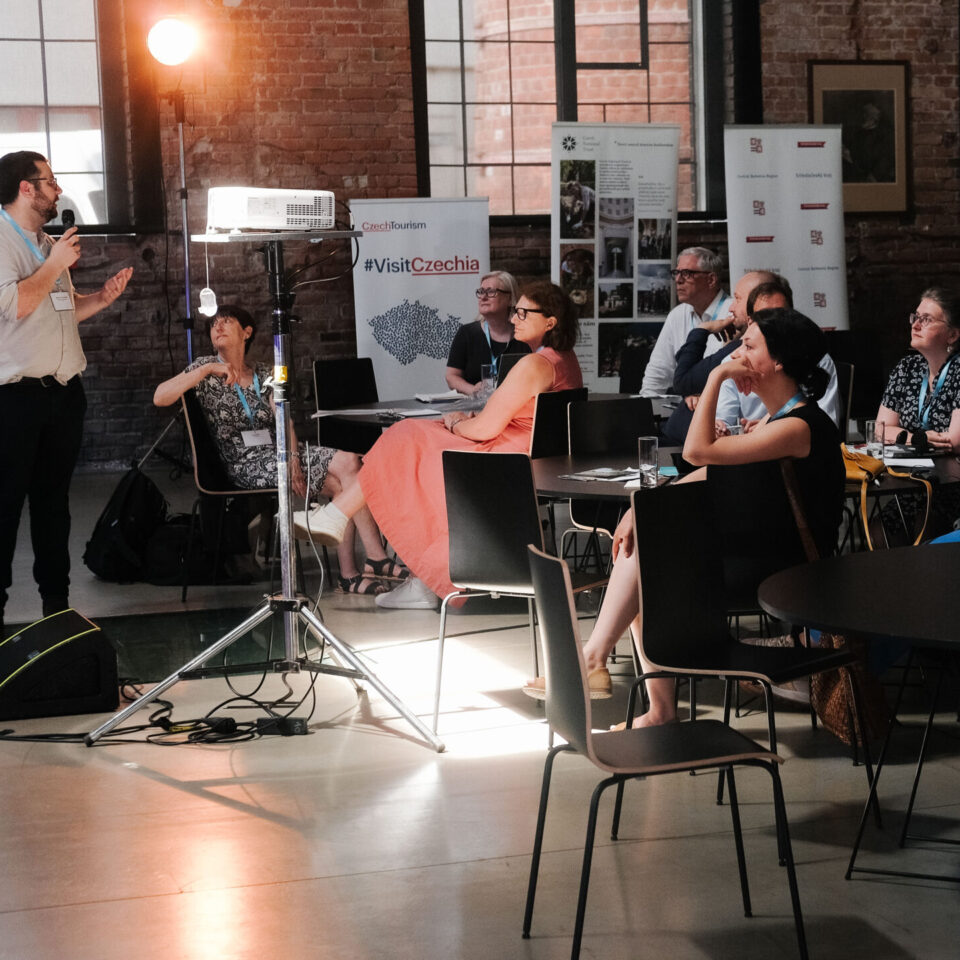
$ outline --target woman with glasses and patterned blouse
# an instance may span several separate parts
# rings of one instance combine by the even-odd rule
[[[508,354],[524,354],[530,352],[528,346],[515,338],[511,317],[511,310],[517,302],[518,286],[514,277],[506,271],[494,271],[483,276],[476,294],[478,301],[478,316],[475,321],[461,326],[451,344],[445,378],[450,388],[466,395],[476,394],[482,389],[481,366],[488,364],[493,367],[495,379],[501,356]]]
[[[960,361],[956,357],[960,334],[960,298],[939,288],[931,288],[923,292],[919,306],[909,317],[911,335],[910,346],[915,352],[904,357],[892,371],[876,417],[878,429],[882,426],[884,442],[906,443],[936,451],[960,452]]]
[[[293,514],[296,531],[328,546],[340,543],[348,520],[366,505],[397,553],[414,575],[397,589],[376,599],[378,606],[397,608],[434,608],[438,598],[453,591],[449,573],[448,535],[441,452],[448,449],[484,452],[527,452],[532,431],[535,400],[538,394],[582,386],[582,376],[574,349],[579,330],[576,308],[559,287],[545,280],[526,286],[513,311],[514,337],[529,348],[532,354],[519,359],[479,413],[449,412],[441,422],[410,418],[389,427],[366,455],[356,481],[324,506]]]

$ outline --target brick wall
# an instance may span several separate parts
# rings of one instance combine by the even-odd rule
[[[331,188],[339,198],[415,196],[416,180],[407,0],[193,0],[184,6],[203,20],[214,52],[182,72],[187,105],[186,160],[192,232],[204,230],[206,188],[229,183]],[[809,0],[767,0],[761,4],[765,120],[769,122],[806,122],[806,61],[810,59],[910,59],[913,77],[911,103],[915,210],[908,215],[847,216],[851,324],[880,338],[888,366],[905,350],[904,320],[924,284],[957,280],[960,262],[957,252],[957,0],[896,3],[891,0]],[[85,382],[91,403],[81,468],[103,470],[143,453],[169,418],[150,404],[155,384],[184,366],[182,254],[179,237],[179,167],[174,117],[169,103],[161,102],[163,165],[172,234],[168,251],[163,235],[87,239],[75,279],[79,289],[93,289],[118,267],[130,264],[137,268],[129,292],[104,313],[84,323],[82,333],[90,367]],[[295,313],[303,320],[294,330],[295,370],[306,410],[310,357],[354,354],[352,280],[348,277],[298,289]],[[221,302],[233,296],[264,315],[270,300],[261,256],[250,247],[211,254],[211,274]],[[549,228],[496,226],[491,232],[491,262],[525,279],[549,273]],[[723,226],[681,225],[678,240],[682,247],[699,242],[725,250]],[[350,261],[345,251],[303,278],[332,277],[346,270]],[[191,262],[194,301],[205,282],[203,251],[193,244]],[[287,267],[298,267],[319,254],[290,245]],[[178,72],[158,72],[157,87],[162,92],[175,88]],[[269,357],[269,330],[261,331],[253,356]],[[195,354],[205,353],[209,344],[202,329],[196,336]]]

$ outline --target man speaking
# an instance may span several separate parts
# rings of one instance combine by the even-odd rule
[[[24,499],[29,497],[34,569],[45,617],[68,606],[69,568],[69,486],[80,446],[86,404],[80,375],[86,366],[77,324],[110,305],[124,290],[133,272],[129,267],[112,276],[95,294],[85,296],[75,293],[68,270],[80,258],[80,239],[74,226],[66,230],[56,243],[42,231],[43,225],[58,216],[57,200],[62,192],[46,159],[38,153],[19,151],[0,157],[0,632],[2,636],[3,611],[12,579],[12,562]]]

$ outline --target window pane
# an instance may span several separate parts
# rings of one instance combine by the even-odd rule
[[[468,105],[466,109],[468,136],[468,163],[511,163],[513,158],[510,104],[483,104],[475,106]]]
[[[607,123],[646,123],[653,122],[652,109],[645,103],[637,104],[614,104],[607,106],[605,113]]]
[[[464,197],[463,167],[453,167],[431,166],[430,170],[431,186],[431,197]]]
[[[24,107],[0,107],[0,156],[12,151],[25,150],[38,152],[46,156],[47,146],[44,111],[41,107],[30,108]]]
[[[514,158],[517,163],[550,163],[552,124],[556,119],[556,106],[551,105],[516,105],[513,110],[514,122],[513,134],[514,140]]]
[[[42,0],[44,38],[49,39],[79,39],[94,40],[96,36],[95,13],[93,0]]]
[[[459,39],[460,29],[458,5],[450,0],[424,0],[424,16],[425,38],[430,39]]]
[[[681,127],[679,147],[679,157],[683,160],[689,159],[691,155],[691,144],[690,135],[691,113],[689,105],[658,105],[651,106],[651,122],[677,124]]]
[[[511,54],[513,92],[513,102],[543,102],[556,103],[556,73],[554,65],[554,48],[552,44],[529,43],[512,43]]]
[[[663,45],[650,47],[650,97],[652,101],[684,102],[690,100],[690,47],[686,45]]]
[[[578,120],[581,122],[605,122],[605,111],[603,106],[599,104],[587,104],[581,101],[578,105]]]
[[[576,45],[576,59],[582,62],[641,62],[642,58],[639,3],[635,0],[607,0],[601,5],[591,0],[577,0],[575,7]]]
[[[51,165],[60,177],[60,173],[75,172],[102,172],[104,168],[99,109],[95,108],[50,108],[51,147]]]
[[[464,58],[467,71],[466,82],[466,102],[501,102],[510,100],[510,83],[509,44],[498,42],[496,43],[468,43],[464,45]]]
[[[7,105],[37,105],[43,103],[43,80],[39,43],[26,41],[0,41],[0,61],[4,66],[4,78],[0,88],[0,103]]]
[[[464,39],[499,39],[506,40],[508,36],[508,23],[507,0],[485,0],[479,3],[464,2]],[[473,6],[473,13],[469,11]],[[443,0],[444,3],[452,0]]]
[[[35,0],[0,0],[0,35],[6,38],[39,38],[40,34],[39,21],[39,9]],[[8,72],[5,68],[4,73]]]
[[[429,102],[460,102],[462,97],[460,49],[459,43],[426,42],[427,71],[427,98]]]
[[[580,102],[603,103],[628,103],[645,102],[648,94],[647,71],[605,69],[603,70],[581,70],[577,72],[578,98]]]
[[[100,103],[98,67],[96,45],[92,43],[76,43],[57,42],[45,44],[47,77],[47,96],[49,105],[96,105]]]
[[[432,162],[442,164],[463,164],[464,154],[461,110],[459,106],[439,104],[430,104],[428,108],[428,123],[430,147],[430,158]]]
[[[70,174],[62,175],[57,173],[58,182],[63,192],[58,204],[60,210],[68,208],[74,210],[77,223],[81,224],[102,223],[107,222],[103,175],[85,174]]]
[[[548,212],[550,204],[550,183],[551,169],[549,165],[529,167],[521,166],[514,167],[514,186],[515,190],[514,213],[519,214],[534,214]]]
[[[468,197],[481,197],[485,196],[489,198],[489,210],[491,215],[509,215],[513,213],[512,204],[512,179],[510,166],[472,166],[467,168],[468,186]]]

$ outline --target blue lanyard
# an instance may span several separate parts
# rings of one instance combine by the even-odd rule
[[[481,327],[485,335],[490,354],[492,370],[494,378],[498,376],[499,357],[494,356],[493,351],[491,337],[489,330],[489,324],[485,321],[481,321]],[[504,347],[504,353],[509,345],[509,340]]]
[[[244,393],[239,384],[235,383],[234,388],[240,400],[251,426],[254,426],[255,422],[249,403],[246,398]],[[254,372],[253,381],[253,388],[257,396],[259,402],[261,395],[259,380],[256,372]]]
[[[33,240],[30,239],[18,223],[4,210],[0,207],[0,214],[9,223],[25,242],[37,260],[41,263],[45,262],[45,257],[42,251]]]
[[[936,385],[928,403],[925,403],[928,386],[928,378],[924,376],[918,399],[918,416],[920,419],[922,429],[926,430],[928,426],[931,409],[944,384],[949,367],[954,357],[952,355],[944,364],[937,379]]]
[[[716,309],[712,315],[709,313],[705,313],[701,319],[702,322],[707,322],[721,315],[721,310],[724,306],[731,298],[725,295],[719,302]],[[696,314],[692,311],[691,318],[691,330],[697,326]]]
[[[792,397],[770,418],[770,422],[784,416],[792,410],[803,398],[802,392],[799,392]]]

